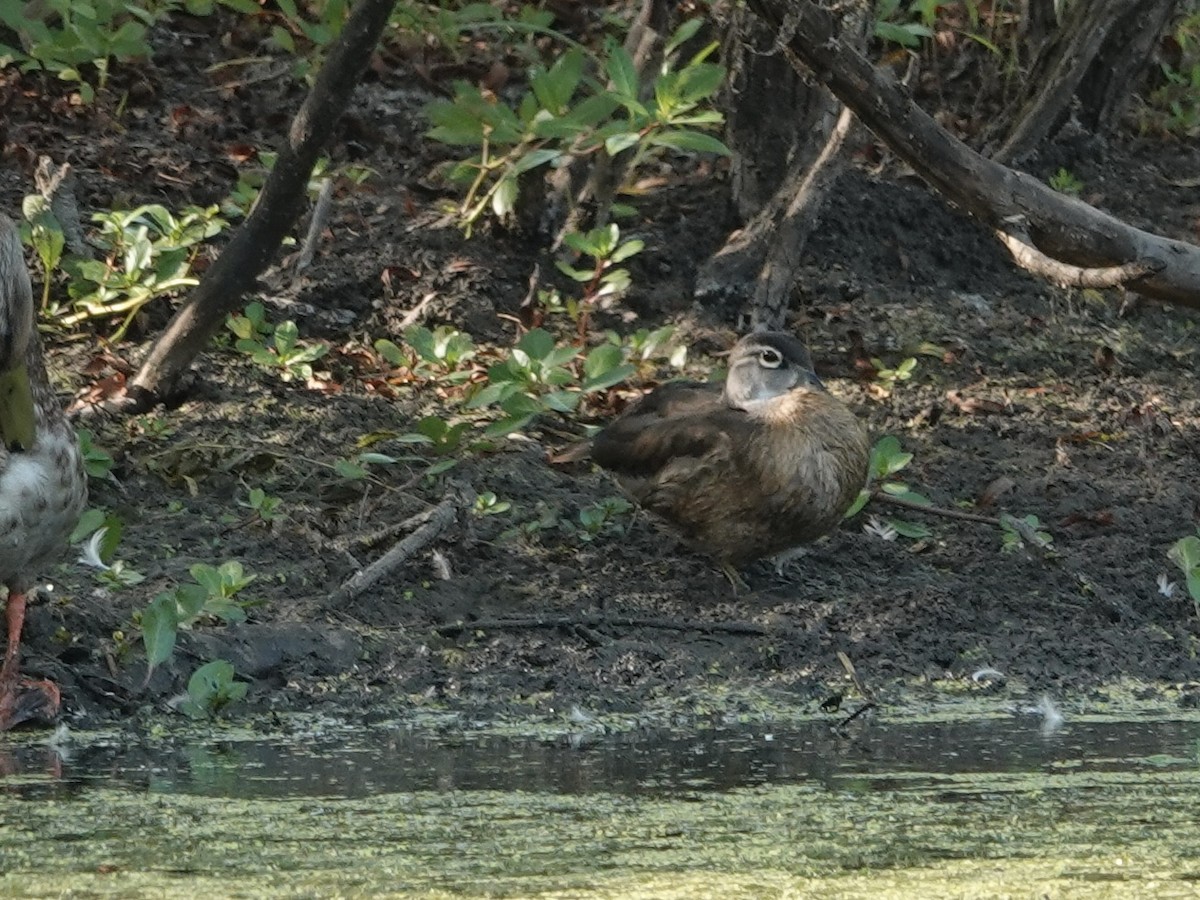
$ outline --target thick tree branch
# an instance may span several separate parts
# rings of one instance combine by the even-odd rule
[[[751,8],[784,34],[785,51],[793,54],[900,157],[937,190],[990,227],[1011,233],[1010,222],[1021,221],[1031,244],[1048,257],[1082,268],[1104,268],[1151,261],[1162,268],[1127,284],[1127,288],[1145,296],[1200,309],[1200,247],[1137,229],[1076,199],[1059,194],[1036,179],[982,157],[946,131],[914,103],[896,80],[837,39],[831,14],[809,1],[750,0]]]
[[[249,216],[239,229],[151,349],[142,366],[115,404],[124,411],[146,410],[170,391],[224,321],[226,315],[236,309],[270,261],[297,219],[305,201],[305,188],[318,155],[329,139],[339,115],[345,109],[394,6],[394,0],[359,0],[321,67],[313,87],[292,122],[286,142],[281,146],[275,165]]]

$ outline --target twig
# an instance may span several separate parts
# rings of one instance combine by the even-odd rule
[[[1063,287],[1090,288],[1096,289],[1116,287],[1161,271],[1167,266],[1164,262],[1151,258],[1142,259],[1116,266],[1102,267],[1080,267],[1061,262],[1040,251],[1025,237],[1000,229],[995,229],[995,234],[1008,250],[1017,264],[1022,268]]]
[[[895,496],[876,489],[872,494],[872,499],[916,511],[928,513],[948,518],[970,521],[1000,527],[1001,523],[1000,518],[987,516],[923,504]]]
[[[334,182],[332,178],[326,178],[322,183],[314,208],[304,244],[296,263],[295,270],[297,274],[303,272],[312,262],[322,233],[329,216],[332,204]]]
[[[1048,554],[1049,545],[1046,540],[1038,536],[1036,529],[1023,519],[1004,512],[998,517],[992,517],[927,505],[897,497],[877,490],[872,492],[872,499],[882,501],[914,511],[928,513],[948,518],[974,522],[1002,528],[1006,527],[1016,532],[1024,543],[1044,559]]]
[[[434,629],[439,635],[451,637],[471,631],[559,629],[563,628],[575,631],[580,628],[591,629],[606,627],[623,628],[635,627],[677,631],[692,631],[738,635],[765,635],[778,634],[781,630],[747,622],[709,622],[666,618],[610,617],[600,615],[578,616],[487,619],[438,626]]]
[[[333,549],[347,553],[352,546],[369,549],[394,538],[398,535],[414,531],[427,522],[434,516],[439,507],[432,507],[410,517],[402,522],[385,526],[372,532],[356,535],[339,537],[332,542]]]
[[[340,606],[356,598],[398,568],[412,556],[430,544],[456,521],[459,510],[464,507],[464,498],[458,491],[445,499],[429,513],[427,521],[411,534],[398,542],[380,559],[354,574],[337,589],[321,606],[325,607]]]

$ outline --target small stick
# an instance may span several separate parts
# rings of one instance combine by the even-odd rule
[[[1022,541],[1037,553],[1043,557],[1047,554],[1048,545],[1046,541],[1037,535],[1036,529],[1022,519],[1004,512],[1000,517],[991,517],[933,506],[923,504],[891,495],[881,491],[872,491],[872,499],[881,501],[915,511],[924,512],[949,518],[980,523],[998,527],[1009,527],[1019,535]]]
[[[908,509],[966,521],[970,521],[999,527],[1001,523],[1000,519],[962,511],[949,509],[923,504],[891,495],[883,491],[876,490],[872,492],[872,499],[898,506]]]
[[[358,597],[382,579],[396,570],[412,556],[430,544],[456,520],[459,509],[463,507],[463,498],[456,495],[447,498],[430,511],[427,521],[411,534],[398,542],[382,557],[346,580],[321,606],[327,607],[338,606]]]
[[[333,189],[333,178],[326,178],[322,183],[314,208],[305,241],[295,267],[296,274],[300,273],[310,266],[314,258],[317,246],[328,219],[332,205]]]
[[[332,546],[342,552],[349,552],[350,547],[356,547],[367,549],[377,546],[402,534],[415,530],[429,521],[439,507],[432,507],[410,517],[402,522],[385,526],[372,532],[350,536],[340,537],[332,541]]]
[[[434,629],[439,635],[451,637],[470,631],[506,630],[567,629],[610,627],[639,627],[678,631],[716,632],[737,635],[768,635],[778,633],[780,629],[775,629],[749,622],[706,622],[664,618],[610,617],[594,615],[578,617],[568,617],[485,619],[439,626]]]

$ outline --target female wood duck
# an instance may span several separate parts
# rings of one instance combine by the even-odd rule
[[[766,332],[745,336],[732,348],[725,386],[692,382],[669,383],[657,388],[596,435],[590,444],[593,461],[615,474],[623,487],[640,505],[670,521],[688,541],[716,557],[726,570],[784,552],[833,530],[866,482],[870,447],[866,429],[845,405],[828,393],[813,370],[810,354],[801,342],[786,333]]]
[[[0,214],[0,475],[0,582],[6,586],[7,643],[0,674],[0,732],[26,720],[52,720],[59,707],[59,689],[52,683],[30,681],[19,676],[19,650],[28,590],[42,568],[61,552],[86,503],[86,480],[78,444],[49,385],[35,324],[32,289],[15,226]]]

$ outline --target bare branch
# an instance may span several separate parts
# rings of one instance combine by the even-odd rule
[[[1021,238],[1001,229],[996,229],[995,234],[1010,252],[1018,265],[1030,272],[1063,287],[1091,288],[1095,289],[1110,288],[1125,285],[1161,270],[1166,265],[1158,260],[1140,260],[1118,266],[1099,268],[1079,267],[1060,262],[1046,255]]]
[[[795,27],[786,46],[868,127],[935,189],[993,229],[1004,229],[1014,218],[1026,221],[1031,242],[1040,252],[1071,265],[1092,268],[1116,267],[1153,259],[1163,264],[1160,269],[1131,283],[1129,288],[1145,296],[1200,309],[1200,247],[1139,230],[1079,200],[1058,193],[1036,179],[981,156],[937,124],[887,72],[879,70],[853,48],[835,38],[836,31],[830,14],[809,0],[750,0],[750,7],[775,27]]]
[[[294,225],[304,202],[306,186],[317,157],[331,136],[338,117],[348,106],[353,92],[394,6],[394,0],[358,0],[339,36],[335,39],[310,91],[296,115],[266,183],[247,218],[155,344],[135,377],[129,383],[124,394],[110,403],[126,412],[144,411],[170,392],[222,323],[226,315],[236,309],[261,272],[269,265],[284,237]]]

